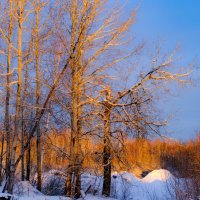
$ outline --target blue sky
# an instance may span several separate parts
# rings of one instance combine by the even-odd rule
[[[197,132],[200,131],[200,0],[143,0],[141,3],[137,18],[137,23],[134,30],[139,38],[140,39],[154,42],[159,40],[162,41],[162,47],[167,50],[174,48],[178,43],[181,47],[180,54],[184,63],[192,63],[195,59],[195,67],[192,74],[192,77],[195,81],[195,86],[181,88],[181,91],[177,89],[177,95],[169,98],[162,103],[161,103],[163,112],[165,116],[172,114],[174,114],[174,118],[170,120],[167,128],[168,134],[170,137],[183,140],[192,139],[196,136]],[[132,6],[136,5],[134,1],[130,1],[128,9]]]

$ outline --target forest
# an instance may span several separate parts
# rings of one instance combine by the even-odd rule
[[[200,161],[199,157],[200,147],[200,137],[197,133],[196,138],[184,142],[170,138],[165,133],[164,129],[168,122],[161,114],[162,109],[158,108],[158,101],[163,95],[170,96],[171,87],[181,91],[185,87],[192,87],[191,65],[179,65],[178,58],[178,47],[171,46],[171,51],[166,51],[162,45],[156,44],[151,46],[151,50],[133,34],[138,15],[140,9],[138,4],[129,9],[124,9],[127,1],[97,0],[0,0],[0,100],[1,104],[0,131],[0,199],[23,199],[54,200],[61,199],[65,200],[76,199],[94,200],[113,199],[125,200],[138,199],[144,200],[157,199],[197,200],[200,196]],[[152,189],[153,185],[159,191],[163,190],[164,194],[158,194]]]

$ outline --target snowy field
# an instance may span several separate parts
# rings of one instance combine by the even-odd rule
[[[149,173],[145,178],[141,179],[137,178],[133,174],[126,172],[118,173],[114,172],[112,176],[111,197],[107,198],[100,196],[102,188],[102,177],[99,177],[88,174],[82,174],[82,187],[83,191],[89,190],[88,191],[85,197],[80,199],[91,200],[112,200],[116,199],[121,200],[157,200],[174,199],[171,194],[174,191],[170,188],[175,179],[170,172],[166,170],[161,169],[159,170],[155,170]],[[49,196],[45,195],[40,192],[27,182],[20,182],[15,185],[13,199],[18,200],[31,200],[35,199],[40,200],[69,200],[71,199],[63,196]],[[54,190],[56,186],[59,190],[54,191],[60,192],[64,186],[64,178],[58,179],[53,175],[55,171],[51,171],[45,174],[43,178],[43,184],[45,189],[43,189],[47,195],[47,189],[50,185]],[[7,194],[1,194],[1,196],[5,196]],[[53,186],[52,183],[57,183]]]

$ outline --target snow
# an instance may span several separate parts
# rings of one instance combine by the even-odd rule
[[[87,195],[84,199],[85,200],[117,200],[114,198],[110,198],[106,197],[108,198],[98,196],[88,195]],[[80,200],[84,200],[83,199],[83,198],[78,199]]]
[[[0,193],[0,200],[1,198],[2,197],[7,198],[12,196],[12,195],[5,193]]]
[[[169,191],[169,183],[171,183],[174,178],[172,174],[168,171],[163,169],[158,169],[160,170],[155,170],[151,172],[145,177],[142,179],[138,178],[131,173],[127,172],[124,172],[120,173],[114,172],[112,177],[111,196],[114,198],[121,200],[139,200],[162,199],[171,199],[170,196],[168,189]],[[86,174],[82,176],[83,185],[87,188],[91,185],[90,192],[93,193],[97,190],[96,194],[100,195],[102,191],[102,177],[93,176],[88,174]]]
[[[70,200],[70,198],[58,196],[46,196],[40,192],[35,188],[27,181],[22,181],[18,183],[14,186],[13,194],[14,192],[14,199],[17,200],[31,200],[35,199],[40,200]]]
[[[42,186],[43,184],[42,193],[43,193],[47,195],[54,195],[52,196],[59,195],[64,195],[65,187],[65,183],[66,175],[61,172],[57,170],[50,170],[49,172],[43,173],[42,178]],[[35,179],[36,181],[36,176]]]
[[[82,187],[83,191],[89,191],[84,198],[80,198],[80,200],[112,200],[116,199],[121,200],[142,200],[161,199],[165,200],[166,199],[171,199],[169,192],[169,187],[166,186],[170,181],[175,179],[172,174],[168,171],[163,169],[158,169],[160,170],[155,170],[151,172],[145,177],[142,179],[138,178],[131,173],[127,172],[122,172],[120,173],[114,172],[112,176],[111,193],[111,198],[102,197],[101,195],[103,182],[103,177],[101,176],[93,175],[86,173],[82,175]],[[45,195],[40,192],[27,181],[23,181],[16,184],[14,188],[14,200],[31,200],[35,199],[40,200],[69,200],[71,199],[63,196],[49,196]],[[53,179],[52,179],[55,174],[59,173],[55,171],[51,171],[44,174],[43,184],[48,185]],[[59,187],[63,187],[64,182],[59,183]]]
[[[141,180],[144,182],[146,182],[150,183],[156,181],[166,181],[173,178],[172,174],[167,170],[161,169],[157,170],[155,170],[151,172],[145,177]]]
[[[119,178],[115,180],[113,180],[113,185],[115,185],[116,189],[115,197],[121,200],[124,199],[144,200],[155,199],[165,199],[170,198],[167,185],[170,180],[174,178],[173,177],[170,172],[166,170],[161,169],[159,170],[155,170],[151,172],[145,177],[142,179],[136,178],[133,174],[125,172],[121,174],[121,178]]]
[[[19,183],[15,184],[13,192],[15,195],[20,196],[31,197],[38,196],[42,196],[44,195],[35,188],[27,181],[20,181],[22,182],[17,182]]]

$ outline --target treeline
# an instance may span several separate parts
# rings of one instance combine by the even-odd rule
[[[135,138],[146,138],[150,135],[156,134],[160,135],[161,129],[167,122],[160,120],[157,110],[157,94],[168,92],[172,82],[185,83],[189,74],[175,65],[175,51],[168,53],[163,52],[160,46],[151,52],[149,57],[143,59],[149,51],[144,44],[133,39],[131,32],[136,19],[137,9],[133,9],[129,12],[125,12],[124,6],[117,1],[87,0],[1,0],[0,5],[1,12],[0,25],[0,93],[1,109],[0,126],[1,130],[0,175],[1,183],[5,183],[2,190],[12,193],[14,185],[17,180],[16,172],[20,172],[21,180],[30,180],[31,174],[31,165],[35,164],[35,171],[37,175],[37,189],[42,190],[42,172],[48,165],[45,160],[52,164],[48,166],[53,168],[53,162],[63,162],[67,164],[66,179],[66,196],[78,198],[81,194],[81,175],[87,159],[102,162],[98,166],[103,173],[103,195],[110,196],[110,188],[112,164],[117,160],[123,162],[124,149],[119,147],[126,146],[125,139],[130,135]],[[56,140],[57,136],[51,136],[53,130],[58,133],[64,130],[70,130],[62,139],[63,146],[59,156],[54,158],[53,150],[57,149]],[[95,147],[91,157],[85,146],[91,144]],[[49,156],[45,157],[43,147]],[[51,148],[47,147],[51,144]]]
[[[200,177],[200,170],[199,172],[200,162],[199,156],[200,148],[200,137],[199,135],[193,140],[185,142],[181,142],[170,139],[158,139],[154,140],[144,139],[126,139],[123,147],[116,146],[117,150],[112,159],[112,171],[128,171],[134,173],[136,176],[141,177],[143,172],[149,172],[153,170],[162,168],[167,169],[175,176],[178,178],[185,178]],[[67,170],[69,159],[68,161],[69,143],[70,145],[69,137],[70,133],[68,131],[63,133],[52,132],[42,138],[42,157],[43,171],[45,172],[52,169],[64,171]],[[82,140],[82,149],[84,152],[84,161],[82,166],[85,172],[95,173],[101,175],[103,171],[101,164],[103,159],[101,150],[103,145],[97,144],[91,139]],[[37,165],[36,164],[37,158],[35,140],[32,140],[31,167],[31,174],[33,178],[35,174]]]
[[[161,140],[159,139],[151,141],[149,140],[139,140],[127,141],[127,159],[130,166],[135,166],[136,168],[140,168],[140,171],[145,171],[157,169],[159,168],[168,169],[171,173],[180,178],[190,178],[196,176],[200,177],[199,168],[200,162],[199,158],[200,146],[200,136],[198,135],[195,139],[190,141],[184,142],[175,141],[171,139],[167,139]],[[130,169],[134,171],[134,167]]]

